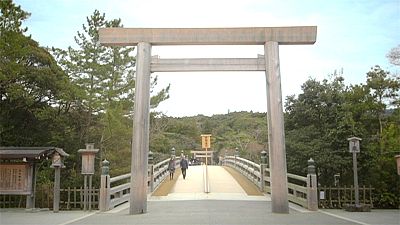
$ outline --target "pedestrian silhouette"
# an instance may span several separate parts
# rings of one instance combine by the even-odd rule
[[[188,168],[188,162],[184,155],[183,154],[180,162],[180,165],[183,177],[184,180],[186,177],[186,171]]]
[[[170,177],[170,180],[173,180],[175,169],[175,161],[174,156],[171,156],[171,158],[169,162],[168,168]]]

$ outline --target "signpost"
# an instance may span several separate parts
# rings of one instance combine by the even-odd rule
[[[204,183],[205,193],[209,193],[208,173],[208,149],[211,148],[211,134],[203,134],[202,136],[201,134],[202,142],[202,148],[205,149],[206,157],[205,169],[204,180],[205,181]]]
[[[23,195],[30,194],[32,190],[28,183],[28,179],[29,163],[0,163],[0,193],[3,194],[16,195],[20,194]]]
[[[31,210],[35,207],[36,178],[38,173],[38,168],[37,164],[44,159],[52,158],[52,164],[51,168],[55,168],[54,196],[53,209],[54,212],[58,212],[59,208],[59,199],[60,177],[60,168],[64,168],[62,160],[69,155],[60,148],[54,147],[0,147],[0,195],[26,195],[26,209]]]
[[[207,152],[210,147],[211,149],[211,142],[210,137],[211,139],[211,134],[203,134],[202,136],[201,134],[202,142],[202,148],[205,149],[206,153],[206,167],[208,164],[208,152]]]
[[[92,143],[88,143],[84,145],[86,145],[86,149],[81,149],[77,151],[82,154],[82,169],[81,174],[85,175],[84,176],[84,210],[86,211],[87,207],[87,205],[90,212],[91,210],[92,190],[92,176],[94,173],[95,154],[100,150],[98,149],[94,149],[94,144]],[[89,175],[89,189],[87,186],[87,178]]]

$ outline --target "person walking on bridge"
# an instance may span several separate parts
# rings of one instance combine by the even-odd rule
[[[184,180],[186,176],[186,171],[188,168],[188,162],[184,155],[183,154],[180,162],[180,165],[183,177]]]
[[[175,169],[175,161],[174,156],[171,156],[171,158],[169,162],[168,167],[170,178],[170,180],[173,180]]]

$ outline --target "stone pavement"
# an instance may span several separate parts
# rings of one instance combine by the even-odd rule
[[[4,210],[0,211],[0,225],[18,224],[21,225],[26,224],[37,225],[102,224],[168,224],[178,224],[195,225],[199,224],[222,225],[250,224],[254,225],[263,224],[311,224],[309,225],[340,224],[385,225],[400,224],[399,210],[372,210],[372,212],[356,213],[350,213],[339,210],[321,210],[317,212],[310,212],[306,210],[299,211],[291,206],[289,214],[277,214],[271,213],[271,206],[269,201],[220,200],[187,200],[183,201],[148,201],[148,213],[137,215],[128,215],[128,205],[124,206],[118,210],[105,213],[94,212],[90,213],[85,213],[81,211],[61,211],[57,214],[50,211],[41,211],[28,213],[23,210]]]

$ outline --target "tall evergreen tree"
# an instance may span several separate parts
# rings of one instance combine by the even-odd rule
[[[80,88],[82,96],[81,109],[86,116],[85,122],[82,127],[81,132],[81,142],[95,142],[99,144],[102,152],[108,149],[129,149],[131,134],[131,121],[134,95],[135,80],[134,75],[135,58],[133,55],[134,47],[107,47],[100,45],[98,30],[103,27],[122,27],[121,19],[106,20],[105,15],[95,9],[94,14],[87,18],[87,23],[82,26],[83,30],[78,32],[75,41],[78,47],[77,49],[70,47],[66,50],[57,49],[53,49],[53,52],[56,56],[60,65],[69,73],[73,80]],[[162,101],[168,98],[169,86],[154,95],[151,100],[152,106],[156,106]],[[152,81],[152,88],[157,84],[156,76]]]
[[[22,10],[20,6],[16,6],[12,1],[0,1],[1,10],[0,21],[1,30],[0,38],[0,145],[26,146],[49,145],[59,144],[57,137],[61,137],[59,128],[61,125],[56,126],[56,121],[60,119],[62,115],[66,113],[74,96],[74,91],[66,75],[57,65],[53,57],[49,54],[45,48],[40,47],[37,42],[23,34],[28,29],[21,27],[23,22],[30,14]]]

